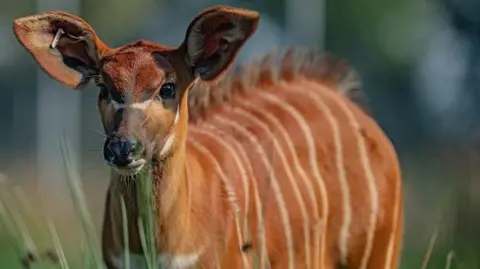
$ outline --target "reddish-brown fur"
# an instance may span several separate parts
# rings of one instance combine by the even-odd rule
[[[310,50],[302,54],[293,49],[283,54],[271,54],[223,79],[218,79],[226,70],[243,44],[255,31],[258,20],[258,13],[222,6],[207,9],[196,17],[187,31],[186,41],[177,48],[167,48],[150,42],[140,41],[114,49],[107,47],[86,22],[70,14],[52,12],[15,20],[14,30],[20,42],[52,77],[72,88],[83,86],[91,77],[103,89],[98,104],[106,134],[133,135],[143,142],[153,163],[154,194],[158,207],[156,212],[157,242],[159,253],[181,254],[203,251],[194,268],[242,268],[243,261],[251,265],[262,252],[262,236],[266,236],[265,255],[260,257],[262,264],[270,263],[270,268],[336,268],[343,263],[346,268],[360,268],[364,256],[365,268],[398,268],[402,242],[403,218],[401,176],[395,150],[381,129],[358,102],[352,102],[361,91],[354,70],[344,63]],[[112,168],[111,181],[107,194],[102,240],[104,258],[108,268],[116,268],[111,259],[123,253],[120,196],[126,200],[129,223],[130,253],[142,253],[137,226],[138,211],[134,176],[126,177]],[[114,124],[114,109],[108,96],[123,94],[126,103],[139,102],[153,98],[164,81],[175,81],[178,94],[174,100],[157,101],[141,112],[127,108],[119,125]],[[61,37],[57,49],[60,53],[84,61],[87,70],[77,64],[66,65],[63,60],[47,51],[60,27],[69,35]],[[175,142],[166,156],[159,156],[159,148],[169,134],[175,134]],[[201,43],[199,58],[195,58],[188,40]],[[231,22],[237,28],[218,31],[224,22]],[[218,55],[219,59],[209,62],[210,55]],[[85,52],[95,47],[94,57]],[[345,212],[350,212],[351,222],[346,221]],[[350,203],[344,203],[346,188]],[[293,245],[287,245],[289,230]],[[179,122],[174,121],[178,106]],[[203,35],[190,35],[197,30]],[[236,200],[232,199],[231,190],[235,192]],[[282,212],[288,214],[287,219],[282,218]]]

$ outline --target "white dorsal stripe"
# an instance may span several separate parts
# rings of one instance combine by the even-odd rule
[[[371,204],[370,224],[367,233],[367,240],[364,254],[361,261],[360,269],[367,268],[373,245],[374,236],[376,228],[376,222],[378,214],[379,203],[378,192],[376,184],[376,180],[372,169],[365,140],[363,136],[360,132],[360,125],[352,111],[347,106],[346,102],[333,95],[333,90],[320,86],[323,88],[323,92],[329,95],[331,100],[337,103],[347,116],[350,126],[354,130],[360,157],[360,160],[362,164],[367,182]]]
[[[229,142],[236,146],[237,149],[240,156],[243,160],[245,164],[247,169],[250,173],[251,181],[253,190],[254,198],[254,204],[256,209],[258,230],[257,233],[260,249],[260,268],[268,268],[266,265],[267,261],[266,253],[267,255],[266,245],[265,226],[263,218],[262,205],[254,172],[244,148],[236,139],[231,139]],[[232,137],[227,135],[222,129],[217,127],[213,124],[203,123],[203,126],[210,129],[215,132],[219,133],[221,137],[232,138]],[[245,213],[248,217],[248,206]],[[248,198],[248,191],[246,195]]]
[[[319,227],[321,224],[322,232],[319,228],[314,230],[319,232],[317,236],[320,246],[316,246],[318,254],[313,256],[319,258],[315,260],[315,264],[319,259],[320,267],[316,264],[313,268],[322,268],[325,266],[324,257],[326,249],[325,247],[325,243],[327,227],[327,222],[329,214],[329,207],[328,196],[324,180],[320,172],[318,165],[318,161],[316,153],[315,141],[312,135],[312,131],[307,121],[301,113],[291,105],[283,101],[277,96],[265,91],[259,91],[260,97],[278,105],[281,108],[285,110],[293,117],[294,117],[306,139],[309,151],[309,155],[310,165],[320,191],[322,206],[322,222],[319,223]],[[317,102],[317,107],[321,106]],[[295,94],[299,94],[296,90]],[[287,89],[291,89],[288,86]]]
[[[294,269],[294,264],[293,239],[290,222],[289,215],[285,202],[281,188],[278,184],[275,171],[272,166],[262,145],[258,139],[243,126],[227,118],[223,117],[219,115],[215,115],[215,119],[225,124],[230,126],[235,129],[240,133],[241,133],[254,145],[257,152],[260,156],[267,169],[270,173],[269,177],[270,176],[275,198],[279,209],[281,219],[283,223],[288,253],[289,267],[287,268]]]
[[[223,170],[221,165],[212,153],[205,147],[198,142],[190,140],[191,145],[199,151],[210,159],[214,165],[225,186],[227,193],[231,193],[231,198],[229,198],[232,205],[232,209],[234,214],[236,230],[237,234],[238,246],[239,253],[241,253],[242,246],[245,241],[241,231],[240,222],[240,218],[241,210],[237,202],[237,197],[234,186],[231,184],[230,180],[227,175]],[[228,143],[227,143],[220,137],[204,129],[196,128],[191,126],[191,131],[199,133],[205,135],[221,144],[226,150],[230,152],[238,167],[241,171],[241,177],[245,187],[246,179],[246,174],[241,163],[238,158],[238,156]],[[249,263],[248,262],[245,255],[242,255],[243,266]],[[249,190],[244,190],[246,194]]]
[[[311,205],[312,205],[315,222],[319,222],[318,206],[315,194],[311,183],[297,156],[297,153],[294,146],[291,138],[287,130],[274,114],[269,112],[265,109],[261,109],[253,104],[243,99],[239,101],[249,109],[258,113],[263,114],[273,125],[277,127],[279,131],[287,145],[289,151],[293,159],[295,169],[300,176],[302,180],[309,197]],[[306,267],[311,269],[311,263],[310,242],[308,233],[310,232],[307,224],[304,230],[306,242]],[[319,229],[315,229],[316,232]],[[308,216],[307,219],[308,222]]]

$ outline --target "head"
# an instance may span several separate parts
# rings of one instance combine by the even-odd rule
[[[87,22],[73,15],[63,12],[48,12],[16,19],[14,23],[14,32],[19,42],[33,57],[42,69],[54,79],[72,89],[80,90],[92,82],[99,88],[98,104],[101,120],[106,136],[103,154],[106,162],[122,175],[138,173],[149,158],[165,158],[180,144],[181,138],[185,135],[188,118],[187,103],[188,91],[197,80],[211,81],[220,77],[234,61],[240,49],[257,28],[259,17],[257,12],[226,6],[216,6],[205,10],[194,18],[187,29],[183,42],[177,48],[170,48],[147,41],[138,41],[116,48],[112,48],[105,44]]]

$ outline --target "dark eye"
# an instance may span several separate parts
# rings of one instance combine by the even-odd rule
[[[103,100],[108,99],[109,97],[109,91],[107,87],[105,86],[107,85],[101,84],[96,85],[100,88],[99,98]]]
[[[163,99],[173,99],[175,96],[176,91],[175,84],[171,83],[166,83],[162,85],[159,92],[159,96]]]

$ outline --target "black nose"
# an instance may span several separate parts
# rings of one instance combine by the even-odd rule
[[[133,162],[140,149],[140,143],[133,139],[122,138],[114,136],[109,136],[106,140],[104,146],[104,159],[111,164],[116,166],[121,167],[127,166]]]

